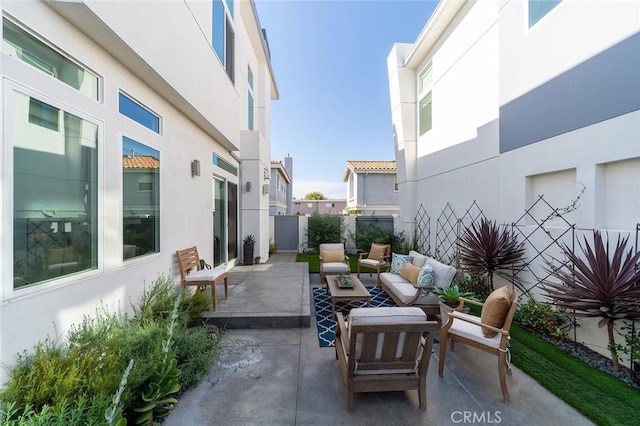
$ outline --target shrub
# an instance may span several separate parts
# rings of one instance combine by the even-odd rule
[[[578,244],[582,252],[582,256],[567,245],[563,245],[563,252],[572,266],[551,262],[546,266],[550,276],[561,282],[543,281],[543,287],[550,302],[559,307],[575,310],[570,315],[591,318],[600,318],[599,327],[607,326],[608,344],[615,371],[619,371],[620,367],[614,333],[614,322],[621,319],[635,320],[640,318],[640,288],[637,284],[640,279],[640,270],[636,268],[640,257],[640,252],[634,253],[633,248],[627,248],[628,237],[618,239],[614,249],[610,249],[608,236],[606,242],[599,231],[594,230],[592,246],[584,236],[584,244],[578,240]]]
[[[514,320],[523,327],[532,333],[542,337],[563,338],[566,336],[566,331],[567,327],[570,323],[570,318],[565,313],[565,309],[554,309],[550,304],[538,301],[534,298],[530,297],[525,304],[519,305],[514,316]]]
[[[0,409],[0,424],[4,426],[64,426],[75,425],[100,426],[104,425],[104,411],[109,405],[111,396],[103,393],[90,398],[81,395],[70,402],[66,400],[61,401],[54,407],[47,405],[43,406],[40,410],[36,411],[33,406],[28,405],[23,409],[18,409],[16,402],[10,402]]]
[[[202,313],[207,310],[211,303],[208,293],[199,288],[192,294],[190,290],[186,289],[176,290],[175,282],[170,276],[161,274],[153,283],[149,290],[145,290],[138,301],[137,305],[132,306],[137,319],[142,321],[149,320],[168,320],[171,314],[176,299],[180,293],[183,301],[180,305],[178,323],[186,323],[188,327],[198,326],[202,324]]]
[[[193,295],[185,290],[176,291],[171,278],[161,275],[142,296],[139,304],[132,307],[137,315],[133,318],[99,308],[94,318],[85,317],[81,323],[70,328],[66,341],[58,342],[48,339],[35,345],[32,351],[19,354],[15,364],[7,368],[9,379],[0,393],[3,405],[0,409],[0,425],[58,425],[77,424],[96,425],[105,423],[105,413],[110,412],[116,407],[114,418],[120,418],[120,412],[131,419],[133,404],[158,369],[158,360],[175,357],[178,369],[184,371],[179,381],[182,389],[197,383],[209,368],[217,352],[217,339],[212,339],[200,316],[209,304],[205,292],[198,291]],[[183,298],[173,331],[173,345],[166,344],[173,306],[179,295]],[[120,391],[119,386],[128,363],[134,361],[127,377],[126,385]],[[112,402],[116,392],[120,402]],[[166,358],[166,349],[171,352]]]
[[[395,233],[391,230],[387,230],[376,224],[370,224],[365,226],[359,225],[357,226],[355,236],[350,230],[349,233],[350,238],[354,240],[358,251],[367,252],[370,248],[372,243],[387,244],[391,244],[391,252],[402,253],[406,253],[413,248],[409,248],[403,231],[399,233]]]
[[[334,243],[343,242],[344,226],[343,218],[341,216],[323,215],[315,213],[309,217],[307,234],[309,246],[317,249],[323,243]]]
[[[490,292],[485,279],[483,276],[477,274],[463,273],[459,285],[460,291],[471,292],[476,296],[478,300],[484,301],[488,296]]]

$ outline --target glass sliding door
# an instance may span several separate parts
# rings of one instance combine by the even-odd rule
[[[237,193],[238,195],[237,185],[229,182],[228,185],[228,202],[227,206],[228,218],[228,260],[233,259],[238,257],[238,198]]]
[[[226,240],[227,242],[226,233],[226,190],[225,192],[226,182],[222,180],[214,178],[213,183],[213,195],[214,199],[213,206],[213,237],[214,259],[214,266],[216,266],[226,262]]]

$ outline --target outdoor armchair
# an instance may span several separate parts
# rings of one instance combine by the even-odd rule
[[[176,255],[181,277],[181,283],[182,287],[193,286],[210,286],[211,290],[213,310],[217,309],[216,288],[216,284],[221,281],[224,281],[225,299],[228,297],[228,274],[224,269],[216,268],[203,268],[196,245],[182,250],[177,250]]]
[[[420,308],[406,307],[380,307],[376,308],[356,308],[351,310],[347,322],[341,313],[337,313],[337,319],[335,349],[341,372],[346,388],[346,411],[354,411],[354,397],[355,393],[372,392],[417,390],[420,409],[426,410],[426,377],[434,339],[438,326],[435,321],[427,321],[427,316]]]
[[[326,275],[336,275],[350,273],[349,258],[345,253],[345,246],[341,243],[324,243],[319,245],[320,273],[320,280],[326,282]]]
[[[364,253],[360,253],[357,265],[357,276],[360,277],[360,271],[361,267],[369,269],[370,276],[372,275],[372,271],[375,270],[377,274],[377,286],[380,286],[380,272],[386,270],[390,265],[391,249],[391,245],[387,244],[382,244],[372,243],[369,251]]]
[[[450,342],[451,351],[455,350],[455,343],[459,342],[498,356],[498,374],[504,402],[509,402],[510,398],[507,386],[505,374],[511,375],[511,369],[508,363],[508,345],[510,337],[509,332],[517,304],[517,293],[515,289],[509,291],[508,287],[501,287],[493,291],[484,303],[460,297],[461,302],[455,310],[447,314],[449,318],[442,318],[446,323],[441,327],[440,342],[439,374],[442,378],[444,367],[447,341]],[[482,313],[481,317],[459,312],[466,304],[474,304],[482,307]]]

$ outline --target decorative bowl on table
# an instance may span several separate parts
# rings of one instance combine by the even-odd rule
[[[353,283],[350,276],[345,274],[342,274],[338,276],[337,283],[338,283],[338,287],[343,288],[353,288]]]

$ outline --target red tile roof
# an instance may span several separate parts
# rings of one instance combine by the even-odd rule
[[[128,169],[158,169],[160,165],[160,161],[156,158],[151,156],[147,156],[137,155],[133,156],[125,155],[123,158],[123,168]]]
[[[371,161],[367,160],[361,161],[353,160],[349,160],[346,164],[346,168],[344,176],[343,181],[347,182],[350,171],[359,172],[396,172],[396,161]]]

